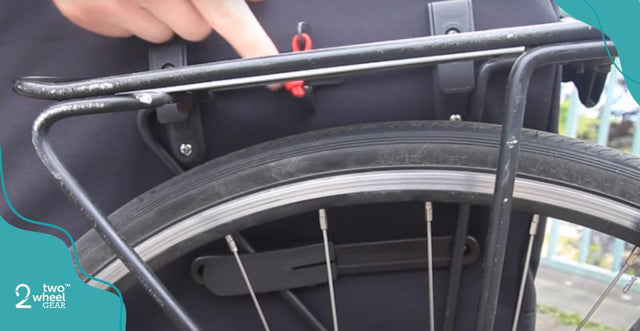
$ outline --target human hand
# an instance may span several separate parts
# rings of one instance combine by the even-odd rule
[[[171,39],[174,33],[189,41],[199,41],[204,39],[215,29],[236,51],[242,58],[272,55],[278,54],[277,49],[253,14],[245,1],[241,0],[52,0],[60,12],[72,22],[85,29],[102,35],[114,37],[128,37],[134,35],[151,42],[160,43]]]

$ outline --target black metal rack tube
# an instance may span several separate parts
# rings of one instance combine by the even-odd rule
[[[471,205],[468,203],[460,204],[456,226],[451,261],[450,274],[449,278],[448,289],[443,328],[444,331],[450,331],[454,329],[455,325],[455,318],[456,314],[463,268],[463,261],[466,249],[466,242]]]
[[[104,95],[135,91],[154,89],[163,87],[206,82],[225,79],[264,75],[294,71],[403,59],[522,46],[531,47],[544,44],[601,39],[601,32],[579,21],[542,24],[446,35],[433,36],[322,49],[296,53],[290,53],[267,57],[227,61],[183,67],[69,82],[53,81],[35,77],[19,79],[14,82],[14,88],[17,93],[31,97],[58,100]]]
[[[492,331],[494,324],[506,248],[512,203],[521,132],[523,124],[527,93],[531,77],[535,69],[541,66],[558,63],[588,60],[608,57],[605,45],[601,40],[590,42],[579,42],[541,46],[527,51],[516,60],[510,72],[505,95],[505,105],[498,165],[486,244],[487,249],[483,263],[483,274],[481,295],[476,330],[481,331]],[[608,41],[607,46],[612,54],[616,54],[612,43]]]
[[[97,231],[108,244],[121,261],[134,273],[143,287],[159,305],[173,322],[181,329],[188,330],[199,330],[198,326],[188,315],[150,268],[116,231],[108,219],[91,200],[88,194],[75,178],[68,171],[53,151],[48,138],[49,129],[57,121],[68,117],[119,111],[128,111],[151,107],[156,107],[173,101],[169,95],[148,93],[143,98],[137,98],[133,96],[115,96],[63,102],[51,106],[38,116],[33,125],[32,142],[41,161],[53,176],[66,195],[85,215],[93,224]]]
[[[498,57],[485,61],[481,66],[478,72],[476,82],[476,87],[471,97],[471,109],[469,115],[469,120],[474,121],[481,122],[484,115],[484,110],[486,94],[489,79],[496,70],[505,69],[512,66],[516,59],[511,57]]]

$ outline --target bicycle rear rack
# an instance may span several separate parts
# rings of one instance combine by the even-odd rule
[[[512,205],[512,196],[528,85],[534,69],[544,65],[607,58],[608,54],[599,31],[579,22],[555,23],[392,41],[285,54],[269,57],[229,61],[70,82],[59,82],[38,78],[17,79],[13,85],[16,92],[25,96],[63,101],[47,108],[34,122],[32,136],[34,147],[41,160],[70,200],[80,208],[116,254],[138,279],[176,325],[183,329],[195,330],[199,328],[172,296],[148,266],[118,234],[106,217],[92,202],[87,193],[62,163],[53,150],[48,138],[48,130],[54,123],[67,117],[153,108],[192,97],[191,90],[224,90],[282,82],[290,80],[332,77],[355,73],[440,64],[457,61],[519,55],[512,68],[508,80],[498,169],[489,225],[477,326],[477,331],[489,331],[493,329]],[[630,233],[620,225],[610,232],[634,243],[640,236],[640,230]],[[612,42],[605,42],[611,53],[616,54]]]

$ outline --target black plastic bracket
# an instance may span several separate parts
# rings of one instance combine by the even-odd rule
[[[340,275],[397,271],[421,269],[426,269],[428,265],[427,248],[427,242],[425,238],[411,239],[340,245],[333,246],[335,252],[337,272]],[[453,236],[432,237],[433,267],[448,267],[452,260]],[[474,262],[480,254],[479,244],[473,237],[467,236],[465,243],[465,249],[463,259],[463,266]]]
[[[578,91],[580,101],[587,107],[593,107],[598,103],[611,67],[611,61],[607,58],[588,61],[572,63],[563,66],[563,81],[573,81]]]
[[[432,119],[442,120],[447,119],[453,114],[461,115],[465,120],[469,111],[469,93],[475,89],[474,61],[463,61],[450,63],[438,64],[433,70],[434,92],[433,106],[431,110],[433,115]],[[451,35],[474,31],[474,26],[472,6],[470,0],[451,0],[447,1],[430,2],[428,6],[428,17],[431,35]]]
[[[470,0],[452,0],[448,1],[432,2],[428,4],[431,35],[455,34],[465,32],[470,32],[474,30],[474,26],[472,6]],[[473,61],[458,62],[436,65],[436,79],[437,85],[441,92],[446,94],[459,93],[467,93],[473,90],[475,85],[474,65]]]
[[[241,254],[242,262],[255,292],[260,293],[277,291],[315,285],[327,282],[327,276],[323,243],[308,246],[249,254]],[[220,296],[245,295],[249,293],[235,260],[234,256],[209,256],[197,258],[192,264],[192,275],[195,281],[204,285],[213,293]],[[332,249],[330,249],[330,260],[335,260]],[[336,278],[336,270],[332,268],[334,279]]]
[[[176,160],[182,167],[191,168],[205,161],[206,153],[206,149],[201,119],[200,111],[196,103],[188,101],[180,103],[164,105],[156,108],[157,120],[164,127],[168,149]],[[185,66],[187,65],[187,53],[186,42],[180,39],[176,38],[164,44],[151,46],[149,50],[149,61],[151,70],[160,69],[166,69]]]
[[[323,244],[311,245],[287,249],[240,255],[255,292],[262,293],[286,290],[327,283],[327,275]],[[330,256],[333,279],[337,279],[338,275],[343,275],[423,269],[427,268],[427,248],[426,239],[425,238],[338,245],[330,244]],[[244,295],[249,293],[234,259],[234,256],[207,256],[198,258],[192,263],[191,272],[195,281],[206,286],[213,293],[220,296]],[[451,261],[453,240],[451,236],[433,237],[433,267],[447,267]],[[463,265],[470,264],[478,259],[480,252],[479,243],[472,237],[466,237]]]

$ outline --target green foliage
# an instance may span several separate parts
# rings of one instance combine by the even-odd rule
[[[598,118],[590,118],[582,114],[578,114],[577,138],[587,140],[595,141],[597,137],[598,130],[599,120]],[[561,102],[560,106],[559,121],[559,133],[563,135],[567,135],[567,123],[569,111],[570,99],[566,99]]]
[[[577,138],[585,140],[594,141],[597,139],[599,122],[599,118],[589,118],[581,114],[580,113],[578,123]]]
[[[538,311],[542,314],[551,315],[555,319],[562,324],[567,325],[579,325],[582,320],[581,316],[577,314],[573,314],[565,313],[560,311],[555,307],[544,305],[539,303],[537,306]],[[602,324],[601,323],[587,322],[585,329],[600,331],[618,331],[618,329],[612,328]]]
[[[558,132],[562,135],[566,135],[566,125],[568,116],[570,100],[567,98],[560,103],[559,116],[559,130]]]
[[[577,138],[585,140],[593,141],[597,141],[598,130],[600,119],[590,117],[581,112],[578,114],[577,133],[576,132]],[[570,101],[570,97],[561,102],[560,106],[559,119],[559,133],[563,135],[567,135],[567,122],[569,113]]]

